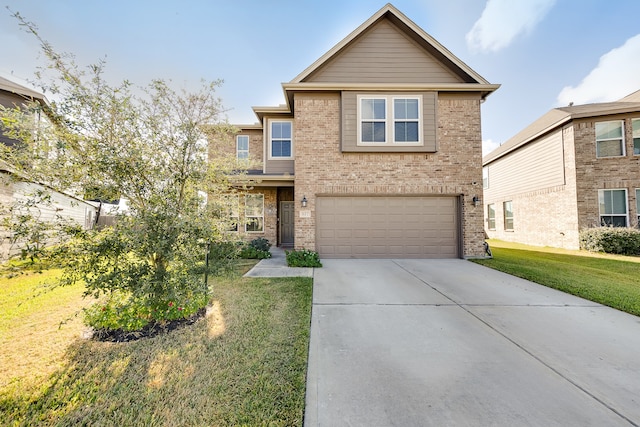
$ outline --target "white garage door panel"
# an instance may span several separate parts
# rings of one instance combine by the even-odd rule
[[[458,258],[458,236],[459,220],[457,210],[457,197],[436,197],[318,197],[316,206],[317,230],[317,247],[321,256],[327,258],[374,258],[397,257],[422,258]]]

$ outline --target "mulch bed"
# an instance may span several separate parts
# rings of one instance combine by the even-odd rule
[[[109,342],[128,342],[151,337],[164,333],[168,333],[172,331],[192,324],[205,316],[206,308],[203,308],[188,318],[161,322],[155,321],[150,323],[140,330],[136,331],[125,331],[121,329],[114,330],[108,329],[100,329],[92,331],[91,339],[98,341]]]

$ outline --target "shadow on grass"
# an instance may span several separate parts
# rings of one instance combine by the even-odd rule
[[[304,406],[304,396],[311,303],[311,279],[291,278],[287,279],[249,279],[216,285],[214,308],[210,315],[193,324],[166,334],[127,343],[110,343],[77,340],[70,345],[65,356],[66,364],[39,386],[39,390],[11,390],[0,400],[0,424],[19,425],[143,425],[147,426],[268,424],[273,425],[301,425]]]

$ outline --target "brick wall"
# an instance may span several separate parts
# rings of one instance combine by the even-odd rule
[[[271,244],[275,245],[277,241],[277,188],[254,188],[253,190],[247,191],[247,194],[264,194],[264,232],[244,232],[244,226],[240,226],[240,234],[244,240],[249,241],[261,237],[268,239]],[[240,196],[239,206],[241,223],[244,224],[244,214],[245,212],[244,197]]]
[[[263,159],[263,133],[262,129],[252,129],[240,129],[237,133],[231,134],[224,134],[217,132],[209,132],[208,136],[209,142],[209,155],[213,157],[230,156],[235,158],[236,154],[236,135],[245,135],[249,136],[249,158],[251,162],[251,169],[262,169]]]
[[[578,223],[580,229],[597,226],[599,225],[599,212],[598,189],[626,189],[628,198],[628,209],[630,225],[637,226],[637,215],[635,190],[640,187],[640,156],[633,154],[633,143],[631,118],[640,118],[640,113],[627,114],[594,118],[574,121],[574,127],[576,146],[575,152],[577,165],[577,198],[579,217]],[[626,155],[622,157],[596,158],[595,129],[595,121],[624,120]]]
[[[474,208],[472,201],[473,196],[482,194],[480,110],[479,96],[467,96],[440,94],[438,101],[438,152],[429,154],[395,153],[341,153],[340,148],[340,94],[297,93],[295,97],[294,142],[296,148],[295,171],[295,201],[307,197],[310,218],[303,218],[298,214],[301,208],[296,202],[296,248],[315,249],[315,199],[317,195],[342,195],[346,194],[389,195],[411,194],[418,195],[462,195],[462,235],[464,256],[481,256],[483,252],[483,213],[481,204]]]

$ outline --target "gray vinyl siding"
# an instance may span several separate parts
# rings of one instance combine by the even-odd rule
[[[548,188],[565,184],[562,130],[558,130],[537,141],[524,146],[516,152],[508,155],[488,165],[489,187],[485,192],[490,194],[492,200],[501,200],[515,195]]]
[[[52,206],[39,205],[37,210],[33,210],[35,216],[39,210],[40,220],[48,222],[54,221],[57,215],[73,221],[87,229],[92,228],[96,210],[95,207],[85,202],[58,192],[51,191]],[[27,198],[29,194],[45,188],[37,184],[17,181],[12,181],[7,174],[3,172],[0,176],[0,204],[6,207],[10,206],[14,201]],[[6,259],[7,256],[12,255],[20,251],[17,247],[11,248],[9,242],[3,237],[9,237],[5,231],[0,236],[4,238],[0,244],[0,259]]]
[[[423,137],[424,145],[420,146],[357,146],[357,129],[358,125],[357,104],[357,96],[364,93],[349,91],[343,91],[342,96],[342,152],[437,152],[437,140],[436,136],[437,124],[437,92],[426,92],[408,93],[405,95],[422,95],[422,113]],[[391,93],[379,93],[382,95],[388,95]]]
[[[388,20],[381,20],[331,61],[305,80],[309,82],[348,83],[460,83],[465,82],[452,72],[399,29]]]

